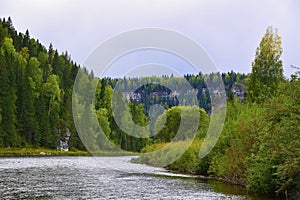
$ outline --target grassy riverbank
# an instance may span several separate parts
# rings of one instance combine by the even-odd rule
[[[59,151],[51,149],[39,148],[0,148],[0,156],[5,156],[3,157],[10,156],[87,156],[91,155],[89,152],[85,151],[78,151],[80,150],[72,151]]]
[[[58,151],[53,149],[37,148],[0,148],[0,157],[27,156],[122,156],[137,155],[129,152],[117,152],[105,151],[93,152],[91,153],[87,151],[74,150],[70,151]]]

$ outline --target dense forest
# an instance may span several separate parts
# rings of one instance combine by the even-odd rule
[[[74,128],[71,111],[71,102],[72,88],[79,66],[71,60],[67,52],[60,55],[54,48],[51,43],[47,50],[37,39],[30,38],[28,29],[25,34],[17,32],[14,27],[11,18],[0,20],[0,79],[1,83],[0,88],[0,147],[37,147],[56,148],[58,141],[58,126],[68,127],[73,134],[70,143],[74,148],[83,148]]]
[[[34,38],[30,38],[28,29],[25,34],[17,32],[14,27],[11,18],[0,20],[0,77],[1,81],[0,112],[0,147],[37,147],[56,148],[59,139],[58,128],[61,127],[68,128],[72,134],[69,145],[74,149],[85,149],[76,131],[72,116],[72,94],[74,81],[80,67],[70,57],[67,52],[60,54],[53,48],[52,44],[47,48]],[[163,86],[166,81],[170,82],[170,77],[151,77],[162,84],[149,84],[138,88],[132,93],[128,99],[134,112],[132,114],[134,119],[140,120],[141,124],[149,122],[148,112],[149,107],[155,104],[161,104],[167,109],[177,105],[176,96],[170,95],[170,90]],[[123,91],[122,95],[125,96],[141,82],[140,78],[112,79],[108,77],[99,80],[99,86],[97,89],[96,106],[99,118],[108,118],[109,124],[109,131],[112,135],[121,133],[114,121],[111,114],[110,107],[111,96],[116,85],[119,81],[118,88]],[[210,98],[205,81],[218,82],[217,78],[223,78],[227,92],[234,94],[231,90],[234,87],[245,88],[246,75],[233,72],[225,74],[211,75],[205,76],[201,74],[195,75],[186,75],[185,78],[197,92],[199,106],[210,113]],[[183,78],[173,78],[169,84],[180,86]],[[137,145],[134,147],[122,147],[127,150],[140,151],[143,146]],[[113,137],[117,145],[125,144],[121,137]],[[140,96],[140,98],[133,98],[136,96]]]
[[[299,137],[300,111],[300,74],[299,69],[289,78],[284,77],[283,72],[281,38],[272,27],[268,28],[256,51],[251,73],[247,75],[233,72],[213,74],[188,74],[181,78],[165,76],[161,77],[123,78],[116,79],[106,78],[98,79],[94,108],[84,105],[81,109],[96,109],[97,118],[105,135],[97,134],[92,136],[92,145],[90,150],[109,149],[106,138],[116,146],[127,151],[144,153],[135,161],[160,166],[160,162],[176,158],[177,151],[168,151],[168,148],[181,149],[182,141],[178,139],[168,146],[178,132],[182,113],[198,113],[200,117],[195,137],[188,149],[177,159],[166,167],[170,169],[185,173],[201,174],[219,177],[228,182],[245,186],[252,191],[285,195],[292,199],[299,199],[300,177],[300,141]],[[25,34],[16,31],[10,18],[0,20],[0,148],[42,147],[56,149],[59,139],[58,128],[63,127],[65,132],[68,128],[72,134],[69,143],[71,150],[86,150],[83,139],[76,131],[72,113],[72,95],[75,78],[81,67],[72,60],[67,52],[60,54],[51,44],[47,49],[37,39],[31,38],[28,29]],[[212,113],[212,100],[226,94],[226,117],[222,133],[214,149],[204,159],[198,156],[200,148],[205,139]],[[149,126],[149,130],[138,129],[134,126],[128,126],[131,120],[139,126]],[[208,85],[219,85],[221,81],[224,85],[224,94],[222,88],[214,87],[213,91],[208,91]],[[186,80],[190,86],[182,95],[179,91]],[[88,91],[87,80],[83,80],[80,90]],[[92,72],[85,71],[89,79],[95,79]],[[122,117],[114,116],[113,109],[117,109]],[[83,102],[81,98],[73,95],[73,101]],[[154,105],[159,105],[165,109],[153,109]],[[127,124],[126,130],[120,128],[120,124]],[[114,95],[120,97],[116,103],[113,99]],[[188,98],[189,94],[196,96],[196,99]],[[172,90],[165,86],[172,85]],[[143,81],[148,84],[140,85]],[[164,149],[163,152],[156,149]],[[186,135],[190,134],[187,129]]]

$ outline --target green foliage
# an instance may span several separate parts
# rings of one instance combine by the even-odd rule
[[[189,147],[190,143],[189,141],[176,141],[178,142],[164,143],[157,143],[153,145],[149,146],[147,146],[141,151],[147,153],[140,155],[140,156],[137,160],[137,162],[145,163],[154,166],[161,167],[165,167],[169,164],[174,162],[182,153],[186,152],[187,148]]]
[[[250,101],[259,103],[263,102],[268,98],[276,94],[277,88],[279,84],[283,79],[283,73],[282,62],[280,59],[282,53],[281,42],[281,37],[277,34],[277,30],[274,31],[272,27],[268,27],[266,32],[261,41],[259,46],[256,51],[254,63],[253,61],[252,66],[252,71],[249,77],[248,90],[248,97]]]
[[[75,137],[71,137],[70,143],[79,149],[83,149],[81,142],[76,135],[75,129],[71,115],[71,93],[74,81],[78,68],[77,64],[73,64],[66,55],[59,56],[57,51],[52,50],[48,52],[45,47],[36,40],[30,37],[28,29],[25,34],[19,33],[14,29],[10,17],[9,20],[0,20],[0,108],[1,112],[0,129],[0,147],[21,147],[32,146],[39,147],[56,148],[58,142],[57,125],[62,125],[67,127],[71,130]],[[59,57],[61,62],[55,63]],[[56,64],[61,64],[58,68]],[[54,73],[53,68],[57,69]]]
[[[160,116],[156,122],[156,127],[163,127],[154,137],[153,144],[148,145],[141,151],[146,154],[141,155],[138,161],[141,162],[156,166],[161,166],[165,164],[169,164],[168,168],[174,170],[186,173],[206,174],[208,167],[209,159],[205,158],[201,160],[198,155],[199,150],[208,128],[209,118],[205,111],[196,107],[191,107],[180,106],[176,107],[173,107],[165,111],[163,115]],[[191,137],[192,134],[189,129],[191,125],[185,123],[185,130],[183,135],[178,135],[178,127],[181,122],[182,124],[181,118],[183,115],[183,113],[193,113],[195,110],[199,112],[199,120],[198,129],[195,137]],[[194,123],[190,115],[184,115],[189,119],[189,122]],[[178,140],[174,140],[175,134],[177,139]]]
[[[254,145],[257,137],[262,126],[262,118],[263,108],[262,108],[256,104],[251,105],[247,104],[241,105],[236,101],[232,103],[229,103],[227,109],[228,113],[224,128],[217,144],[215,148],[212,153],[213,158],[209,169],[210,173],[213,173],[224,178],[226,181],[242,185],[246,185],[246,181],[245,172],[248,166],[247,165],[246,160],[256,149]]]
[[[0,78],[1,84],[0,93],[1,91],[0,98],[0,103],[2,110],[2,122],[1,126],[3,135],[3,145],[12,147],[16,146],[16,147],[20,145],[20,137],[17,133],[16,128],[17,121],[16,110],[17,109],[16,104],[17,98],[16,75],[15,71],[19,68],[21,64],[19,61],[20,58],[15,49],[12,43],[12,39],[8,38],[5,38],[2,45],[0,49],[0,61],[1,69]],[[9,66],[16,66],[16,68],[12,68]]]
[[[162,129],[154,138],[159,141],[162,142],[170,142],[174,137],[178,131],[178,130],[180,123],[179,123],[181,119],[181,108],[179,107],[173,107],[169,109],[168,109],[165,114],[160,116],[157,120],[155,127],[156,133],[159,128],[158,129],[158,125],[160,128],[162,124],[164,124]],[[167,119],[165,124],[165,118]]]
[[[300,115],[300,109],[299,104],[300,98],[299,93],[300,83],[298,79],[290,82],[282,82],[279,86],[278,91],[279,95],[266,101],[264,105],[253,103],[241,104],[236,101],[228,104],[226,122],[221,136],[216,146],[209,155],[212,159],[209,168],[209,172],[218,176],[229,182],[246,186],[250,190],[258,192],[269,193],[276,192],[278,194],[288,194],[289,197],[299,195],[299,181],[300,167],[299,163],[300,147],[299,133]]]
[[[204,139],[195,139],[187,151],[185,151],[183,155],[181,155],[179,159],[172,163],[168,166],[168,169],[180,172],[180,173],[184,173],[197,174],[207,175],[207,174],[209,167],[210,159],[211,158],[207,157],[200,159],[199,156],[199,150],[202,144],[203,140]]]
[[[252,189],[265,192],[277,190],[279,192],[284,192],[297,184],[299,188],[300,165],[299,161],[300,157],[300,142],[299,138],[300,110],[299,102],[300,100],[300,86],[300,80],[296,81],[283,83],[279,88],[280,95],[271,99],[267,104],[267,111],[265,114],[266,125],[258,138],[257,145],[259,145],[258,152],[251,157],[248,162],[251,163],[248,173],[249,188]]]

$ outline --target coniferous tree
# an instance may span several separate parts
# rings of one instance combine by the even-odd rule
[[[15,60],[16,56],[16,53],[14,48],[12,39],[8,38],[5,38],[2,46],[0,50],[0,57],[1,75],[0,79],[1,83],[0,93],[0,103],[2,110],[2,132],[4,136],[3,138],[3,142],[5,146],[15,147],[20,145],[20,140],[17,134],[16,125],[17,121],[16,114],[16,108],[17,110],[16,103],[17,98],[16,91],[16,79],[13,66],[17,64]]]

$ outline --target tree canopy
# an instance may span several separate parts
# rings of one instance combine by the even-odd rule
[[[277,34],[277,29],[273,29],[270,25],[267,29],[265,34],[261,40],[259,46],[256,50],[255,58],[252,64],[252,71],[249,77],[248,86],[248,96],[251,102],[261,102],[275,94],[276,94],[279,83],[284,78],[283,73],[283,64],[281,58],[282,52],[281,41],[281,37]]]

